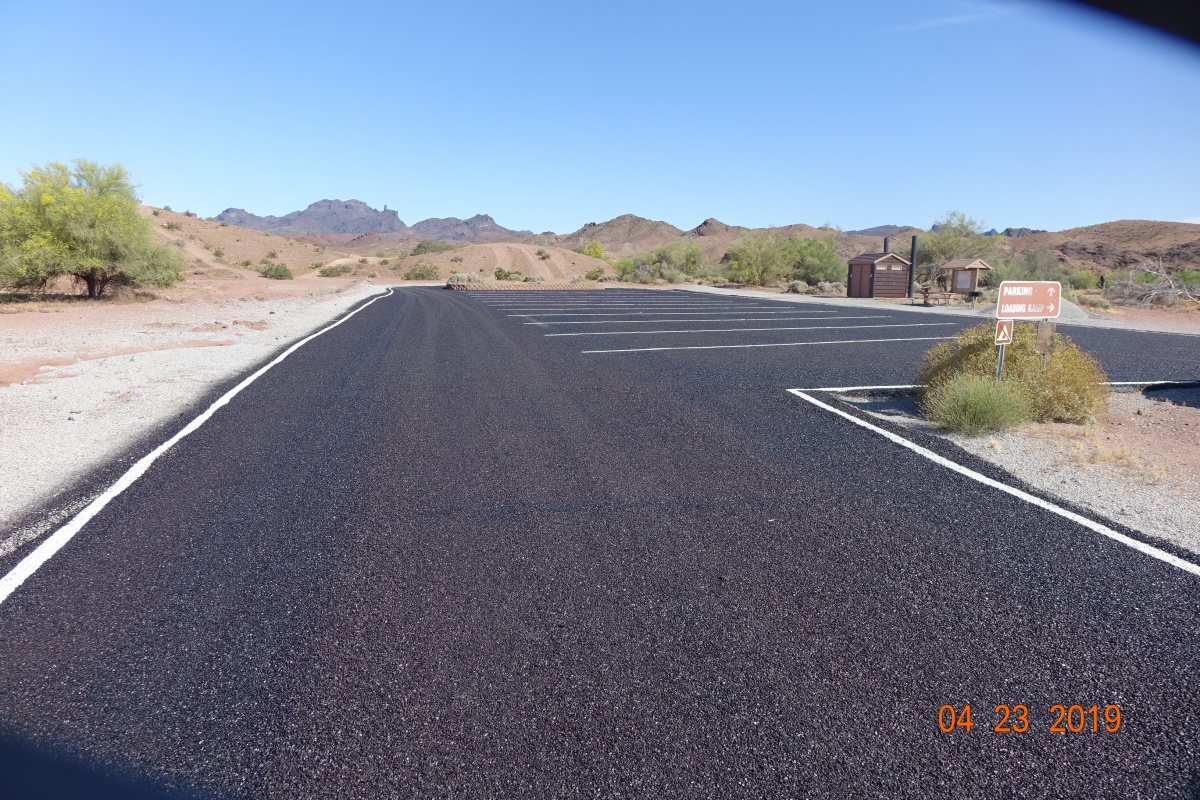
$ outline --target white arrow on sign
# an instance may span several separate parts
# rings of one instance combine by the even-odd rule
[[[1052,286],[1048,288],[1048,292],[1052,297],[1055,293],[1055,288]]]
[[[1049,303],[1047,307],[1048,311],[1053,312],[1055,307],[1053,303]]]

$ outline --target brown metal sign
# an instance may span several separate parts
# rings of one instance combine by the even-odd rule
[[[1056,281],[1005,281],[1000,284],[996,313],[997,319],[1054,319],[1059,317],[1061,310],[1061,284]]]
[[[995,345],[1002,345],[1011,344],[1013,341],[1013,328],[1014,322],[1011,320],[998,320],[995,337]]]

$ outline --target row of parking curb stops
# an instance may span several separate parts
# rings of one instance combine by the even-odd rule
[[[582,281],[573,283],[560,283],[512,281],[494,281],[496,282],[470,283],[447,283],[446,288],[453,290],[480,291],[509,290],[601,290],[606,288],[604,284],[597,282]]]

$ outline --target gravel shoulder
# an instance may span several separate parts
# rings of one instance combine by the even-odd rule
[[[0,453],[0,557],[59,520],[42,520],[37,530],[14,528],[23,517],[163,423],[192,411],[195,404],[215,387],[255,365],[290,342],[313,331],[364,298],[385,290],[366,283],[293,288],[288,294],[196,292],[140,304],[104,303],[49,303],[17,313],[0,314]],[[59,518],[73,512],[74,507],[59,509]]]
[[[943,437],[967,451],[1003,469],[1042,491],[1145,533],[1200,554],[1200,444],[1200,388],[1114,392],[1105,411],[1092,426],[1055,423],[1031,423],[1003,433],[975,436],[948,432],[919,417],[912,397],[843,396],[871,414]]]

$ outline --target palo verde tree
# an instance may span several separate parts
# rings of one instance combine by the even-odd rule
[[[789,280],[799,280],[814,286],[822,282],[846,282],[848,267],[846,261],[835,249],[835,238],[833,234],[805,239],[794,233],[792,238],[780,241],[786,257],[788,276]]]
[[[88,298],[99,298],[109,286],[166,286],[180,279],[183,262],[177,254],[155,243],[151,223],[140,216],[134,188],[123,165],[104,166],[84,160],[74,160],[74,170],[58,162],[20,173],[23,183],[19,189],[0,184],[0,285],[12,288],[42,291],[61,276],[71,276],[87,287]]]
[[[788,255],[777,236],[762,230],[749,230],[744,232],[736,243],[728,249],[724,259],[727,265],[726,269],[731,279],[738,282],[756,285],[768,285],[784,275],[789,266]]]
[[[935,223],[934,228],[920,236],[918,240],[917,267],[919,273],[927,279],[935,276],[937,267],[956,259],[993,259],[1004,250],[1004,236],[986,236],[982,234],[983,224],[961,212],[951,211]]]

